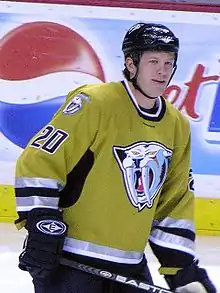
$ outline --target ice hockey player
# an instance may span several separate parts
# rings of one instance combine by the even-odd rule
[[[152,283],[145,253],[145,248],[148,242],[161,265],[159,271],[165,278],[170,288],[181,293],[216,293],[215,288],[204,269],[199,267],[194,247],[195,243],[193,178],[190,169],[190,130],[188,120],[162,96],[176,69],[179,49],[179,40],[170,29],[163,25],[151,23],[137,23],[129,29],[124,38],[122,46],[125,64],[123,81],[81,86],[67,95],[66,101],[50,121],[30,142],[17,161],[15,187],[18,216],[16,223],[18,229],[25,227],[28,232],[23,251],[19,258],[19,267],[29,272],[32,277],[36,293],[138,293],[142,290],[89,274],[60,264],[61,257]]]

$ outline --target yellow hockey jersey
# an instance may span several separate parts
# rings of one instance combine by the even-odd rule
[[[167,249],[173,249],[194,256],[194,227],[193,212],[194,208],[193,179],[190,172],[190,133],[189,124],[186,118],[168,102],[162,97],[157,98],[157,108],[153,113],[147,112],[138,105],[126,81],[93,85],[85,85],[68,94],[66,101],[52,119],[30,142],[17,161],[15,186],[17,209],[19,217],[16,223],[19,228],[23,227],[28,211],[37,207],[56,209],[62,208],[64,212],[64,220],[69,226],[68,232],[63,249],[67,252],[123,264],[136,264],[141,261],[148,239],[154,245]]]

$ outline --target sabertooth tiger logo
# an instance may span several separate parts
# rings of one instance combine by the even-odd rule
[[[140,211],[146,206],[151,209],[154,200],[163,184],[166,178],[168,169],[169,162],[172,155],[172,151],[166,148],[162,145],[158,143],[154,142],[146,143],[148,142],[140,142],[127,147],[113,147],[113,151],[116,159],[122,172],[127,194],[130,201],[134,207]]]

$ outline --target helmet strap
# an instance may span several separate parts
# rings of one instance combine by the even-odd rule
[[[169,80],[167,84],[167,86],[168,86],[174,75],[177,69],[177,65],[175,64],[173,68],[173,70]]]
[[[138,90],[141,94],[150,99],[155,99],[158,97],[153,97],[148,95],[143,91],[139,85],[138,86],[137,80],[138,70],[135,75],[131,80],[130,78],[130,81],[136,90]]]
[[[138,64],[135,64],[137,69],[137,70],[133,78],[130,78],[129,80],[132,84],[136,90],[138,90],[141,94],[150,99],[155,99],[158,97],[153,97],[146,94],[141,88],[138,84],[137,79],[139,71],[139,61]]]

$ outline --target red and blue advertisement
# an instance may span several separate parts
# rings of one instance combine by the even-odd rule
[[[13,184],[15,162],[31,137],[50,120],[52,116],[61,105],[69,91],[85,83],[97,83],[122,79],[123,57],[121,50],[121,43],[127,29],[136,22],[145,21],[162,23],[171,28],[180,39],[180,52],[177,71],[165,94],[168,100],[178,108],[190,121],[192,132],[192,167],[194,171],[196,181],[197,195],[203,197],[215,197],[220,198],[220,47],[220,20],[219,15],[205,13],[201,14],[181,12],[175,12],[133,9],[118,9],[98,7],[77,7],[53,5],[25,4],[18,3],[12,7],[1,4],[0,9],[0,87],[1,91],[0,100],[0,185]]]

